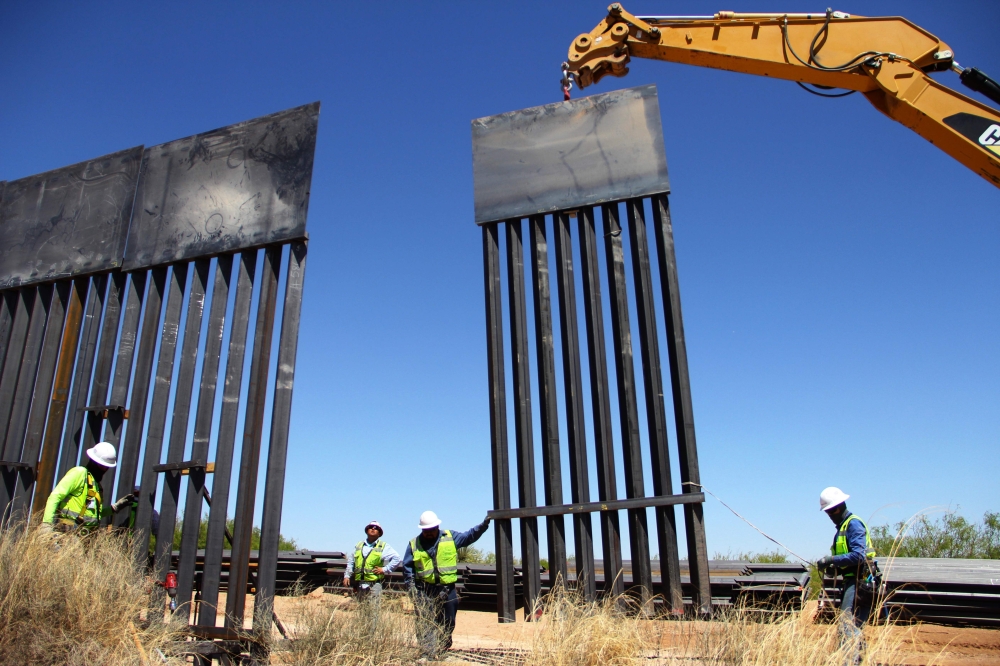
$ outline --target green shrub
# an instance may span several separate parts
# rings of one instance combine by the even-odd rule
[[[973,523],[951,511],[934,521],[924,515],[893,525],[879,525],[871,528],[871,536],[874,548],[879,556],[946,558],[1000,559],[1000,512],[986,512],[981,523]]]
[[[463,563],[476,564],[495,564],[496,560],[495,552],[485,552],[472,546],[458,549],[458,561]]]
[[[206,547],[207,537],[208,517],[207,514],[201,518],[197,548],[202,549]],[[297,542],[293,539],[287,538],[279,534],[279,551],[290,551],[299,549]],[[175,526],[173,538],[173,549],[179,551],[182,537],[183,520],[178,520]],[[251,550],[258,550],[260,545],[261,529],[258,525],[252,528],[251,541]],[[235,522],[234,518],[228,518],[226,525],[230,534],[234,534]]]

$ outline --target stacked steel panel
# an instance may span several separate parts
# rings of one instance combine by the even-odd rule
[[[603,560],[610,575],[609,595],[624,593],[619,511],[626,511],[636,595],[644,612],[651,612],[654,594],[666,600],[666,611],[679,614],[685,610],[680,572],[675,505],[683,507],[696,613],[711,614],[712,602],[694,424],[668,198],[669,189],[655,86],[647,86],[479,119],[472,123],[476,220],[482,227],[486,300],[489,391],[497,565],[499,620],[514,621],[513,519],[519,520],[524,600],[531,607],[542,595],[538,518],[544,516],[550,577],[574,580],[587,600],[597,595],[591,513],[599,513]],[[666,339],[680,476],[678,487],[672,481],[660,346],[661,333]],[[586,349],[599,502],[591,502],[582,354]],[[621,438],[615,444],[604,317],[610,317]],[[507,415],[507,391],[513,395],[517,508],[512,508]],[[541,424],[542,502],[538,499],[532,422],[536,416]],[[647,495],[638,398],[643,394],[652,495]],[[630,312],[635,303],[642,379],[636,379]],[[576,571],[568,571],[565,516],[572,515]],[[654,582],[651,570],[650,537],[654,537],[666,573]],[[553,240],[558,309],[553,311],[549,259],[549,242]],[[569,455],[571,504],[563,497],[562,456]],[[576,270],[582,271],[583,336],[577,318]],[[619,498],[615,448],[624,460],[625,499]],[[528,297],[533,307],[534,371],[528,320]],[[556,365],[555,320],[561,342],[561,373]],[[657,323],[658,291],[665,320],[665,331]],[[559,433],[560,392],[567,433]],[[655,510],[655,530],[646,523],[648,508]],[[508,371],[504,347],[509,334],[511,359]],[[510,330],[504,328],[504,290]],[[650,223],[655,244],[655,256],[648,240]],[[603,307],[602,290],[609,296],[610,309]],[[532,375],[537,376],[537,398],[533,398]],[[574,259],[574,244],[579,247],[579,270]],[[599,266],[602,248],[606,275]]]
[[[204,559],[203,600],[214,605],[218,594],[224,539],[232,543],[232,576],[246,586],[265,417],[270,416],[257,587],[255,629],[270,630],[270,598],[276,590],[276,565],[292,390],[306,254],[306,221],[319,109],[317,103],[145,149],[141,146],[0,185],[0,501],[6,526],[41,513],[54,483],[70,468],[86,461],[85,450],[103,439],[117,446],[119,462],[100,482],[104,507],[141,485],[135,527],[136,558],[145,561],[151,537],[156,536],[154,575],[161,581],[172,565],[170,550],[179,505],[185,504],[184,527],[178,560],[178,617],[189,619],[201,512],[209,504],[208,545]],[[226,528],[237,432],[242,432],[234,534]],[[245,595],[229,595],[228,617],[242,627]],[[159,488],[163,489],[158,535],[151,535],[152,515]],[[252,312],[256,315],[249,360],[247,334]],[[276,341],[278,360],[273,378],[270,372],[270,354]],[[279,280],[285,282],[280,318],[277,314]],[[115,527],[125,527],[128,511],[114,517]],[[270,379],[274,382],[272,405],[265,404]],[[249,392],[241,391],[247,359]],[[219,390],[222,394],[220,415],[214,414]],[[215,615],[203,623],[215,627]]]
[[[884,587],[881,597],[886,616],[896,621],[917,621],[958,626],[1000,627],[1000,560],[941,558],[879,558]],[[836,596],[837,580],[828,576],[824,580],[824,585],[835,606],[840,603]]]

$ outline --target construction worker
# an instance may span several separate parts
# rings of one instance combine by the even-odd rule
[[[877,586],[877,567],[874,562],[875,553],[866,524],[847,509],[846,500],[850,497],[837,487],[828,487],[820,493],[820,507],[838,528],[831,549],[831,555],[822,558],[815,563],[820,572],[831,570],[842,576],[839,634],[841,648],[846,648],[847,659],[845,664],[860,664],[865,645],[863,637],[863,627],[870,615]]]
[[[403,558],[404,582],[413,595],[416,614],[416,632],[423,660],[435,659],[440,650],[448,650],[451,646],[458,605],[458,599],[455,587],[458,575],[458,549],[473,545],[489,528],[489,518],[466,532],[458,533],[440,529],[441,521],[432,510],[421,513],[419,525],[422,533],[409,542]]]
[[[114,446],[107,442],[100,442],[85,451],[88,459],[85,465],[71,468],[59,482],[48,497],[42,521],[43,526],[50,526],[59,531],[78,531],[85,533],[99,526],[103,513],[100,483],[107,470],[116,466],[117,456]]]
[[[377,600],[382,591],[382,584],[386,575],[392,572],[401,562],[400,554],[381,538],[384,532],[378,521],[372,520],[365,527],[366,539],[356,544],[353,558],[348,560],[343,582],[345,587],[352,585],[359,601],[371,597]]]

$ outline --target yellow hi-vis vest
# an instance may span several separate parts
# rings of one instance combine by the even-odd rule
[[[362,557],[362,549],[367,541],[361,541],[356,545],[354,559],[353,579],[362,582],[381,582],[384,578],[384,574],[377,574],[372,570],[376,567],[383,567],[382,555],[385,545],[384,541],[378,540],[371,549],[367,558]]]
[[[440,535],[434,559],[421,547],[419,536],[409,542],[413,557],[414,571],[417,580],[427,584],[439,584],[444,585],[457,583],[458,553],[450,530],[443,530]]]
[[[872,544],[869,531],[866,524],[861,519],[851,513],[840,525],[834,539],[831,549],[831,553],[835,556],[848,554],[849,548],[847,541],[847,527],[852,520],[857,520],[861,523],[865,530],[865,540],[866,544],[865,553],[866,559],[869,563],[876,558],[876,552]],[[845,571],[842,575],[846,578],[855,576],[855,571]]]
[[[100,524],[103,508],[100,489],[91,473],[85,467],[79,466],[69,470],[50,495],[50,501],[55,500],[55,506],[46,508],[46,519],[52,510],[51,521],[69,527],[78,527],[93,528]]]

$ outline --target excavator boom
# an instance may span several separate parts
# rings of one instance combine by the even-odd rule
[[[597,82],[606,75],[625,76],[631,57],[668,61],[789,80],[814,86],[829,97],[860,92],[881,112],[913,130],[993,184],[1000,188],[1000,111],[961,94],[929,77],[930,72],[955,69],[966,85],[1000,104],[1000,86],[979,70],[960,68],[951,49],[935,36],[901,17],[861,17],[830,11],[814,14],[757,14],[720,12],[712,16],[633,16],[616,3],[609,7],[609,15],[591,31],[580,35],[571,43],[566,68],[582,89]],[[824,93],[831,89],[841,89],[845,93]]]

